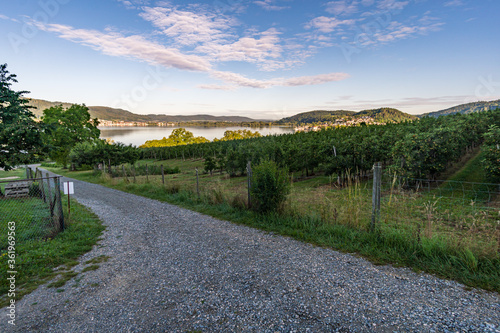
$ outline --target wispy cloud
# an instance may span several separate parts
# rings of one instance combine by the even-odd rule
[[[383,11],[400,11],[406,7],[409,3],[409,1],[388,0],[381,0],[377,2],[377,8]]]
[[[444,3],[444,6],[448,7],[453,6],[463,6],[464,4],[465,3],[461,0],[450,0],[452,1],[448,1]]]
[[[254,4],[256,4],[268,11],[279,11],[291,8],[288,6],[280,6],[275,4],[276,2],[276,0],[262,0],[260,1],[254,1]]]
[[[237,24],[236,20],[227,17],[205,12],[199,13],[178,10],[174,8],[154,7],[145,7],[144,12],[139,14],[144,19],[151,22],[154,26],[160,29],[161,33],[173,38],[178,43],[182,45],[191,45],[215,41],[221,41],[233,37],[227,32],[232,26]]]
[[[338,27],[345,25],[350,26],[348,25],[353,25],[356,21],[353,19],[344,20],[340,20],[335,17],[330,17],[323,16],[315,18],[305,25],[306,29],[315,29],[323,33],[330,33],[334,31]]]
[[[150,63],[183,70],[204,72],[208,73],[211,77],[225,82],[230,85],[201,85],[200,88],[207,89],[230,90],[238,87],[267,88],[275,86],[290,86],[312,85],[343,80],[350,76],[344,73],[333,73],[310,76],[261,80],[248,78],[240,74],[227,71],[219,71],[214,69],[210,61],[204,57],[196,55],[186,54],[175,48],[167,47],[138,35],[125,36],[116,32],[102,32],[94,30],[76,29],[70,26],[57,24],[46,24],[38,22],[33,22],[41,30],[54,33],[59,37],[86,46],[110,56],[127,57]],[[268,51],[272,50],[274,43],[265,41],[261,49],[260,43],[252,39],[246,40],[242,38],[238,41],[242,44],[238,48],[242,54],[241,60],[249,61],[267,56]],[[271,30],[262,34],[263,38],[275,36],[276,32]],[[228,54],[234,54],[234,49]]]
[[[58,24],[47,24],[36,22],[34,23],[40,30],[55,33],[61,38],[90,47],[107,55],[125,57],[130,57],[150,63],[157,64],[167,67],[171,67],[183,70],[198,71],[209,71],[212,65],[205,59],[199,56],[184,54],[177,49],[173,48],[169,48],[154,42],[147,40],[143,37],[138,35],[126,36],[119,33],[103,33],[95,30],[77,29],[70,26]]]
[[[418,35],[424,35],[430,32],[434,31],[438,31],[444,23],[438,22],[433,23],[429,24],[418,25],[406,25],[400,22],[394,21],[383,31],[378,32],[371,36],[367,36],[367,39],[363,43],[363,45],[370,45],[380,43],[386,43],[409,38]]]
[[[307,76],[287,78],[279,78],[267,80],[263,80],[249,79],[242,75],[236,73],[220,71],[213,71],[210,76],[238,86],[256,88],[269,88],[275,86],[283,86],[288,87],[323,84],[325,83],[341,81],[350,77],[350,75],[346,73],[334,73],[322,74],[311,76]]]
[[[358,1],[340,0],[338,1],[332,1],[327,3],[326,6],[326,12],[336,15],[345,15],[352,14],[358,12],[358,7],[359,3]]]
[[[280,43],[279,33],[276,29],[273,28],[258,34],[258,38],[252,37],[243,37],[232,43],[228,43],[210,42],[196,48],[196,52],[208,54],[213,61],[243,61],[253,63],[265,63],[269,59],[277,59],[281,57],[283,49]]]

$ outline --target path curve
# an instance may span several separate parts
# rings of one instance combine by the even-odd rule
[[[96,213],[107,227],[98,246],[80,258],[81,264],[73,270],[82,271],[85,261],[101,255],[111,256],[110,261],[101,264],[98,270],[81,273],[79,282],[69,281],[61,292],[42,286],[16,303],[17,317],[15,328],[7,324],[6,309],[1,309],[0,332],[293,332],[500,332],[500,298],[498,294],[475,290],[466,292],[463,285],[424,274],[417,274],[408,269],[373,265],[364,259],[299,242],[295,240],[223,221],[168,204],[73,179],[75,185],[76,199]]]

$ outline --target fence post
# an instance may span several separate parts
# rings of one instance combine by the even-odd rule
[[[200,198],[199,185],[199,175],[198,168],[194,169],[196,170],[196,189],[198,198]]]
[[[46,173],[47,183],[47,187],[48,195],[49,205],[51,216],[52,218],[54,214],[54,201],[52,198],[51,190],[50,185],[50,178],[49,173]],[[42,180],[43,182],[43,179]]]
[[[129,183],[128,176],[125,170],[125,168],[123,164],[122,166],[122,172],[125,179],[125,182],[128,183]]]
[[[149,182],[149,177],[148,166],[146,163],[145,167],[146,171],[146,182]]]
[[[251,180],[252,176],[251,161],[248,161],[247,167],[248,183],[248,206],[250,209],[251,205]]]
[[[132,166],[133,180],[135,184],[136,182],[135,166],[133,164]]]
[[[381,162],[376,162],[373,167],[373,179],[372,202],[372,215],[370,228],[372,232],[375,230],[375,226],[380,220],[380,211],[381,189],[381,175],[382,167]]]
[[[163,185],[165,184],[164,171],[164,167],[162,163],[161,168],[162,181]]]
[[[26,168],[26,178],[28,179],[32,178],[29,176],[31,176],[31,172],[29,167],[27,165]]]
[[[63,231],[65,227],[64,222],[64,218],[62,204],[60,186],[60,180],[59,176],[54,178],[55,185],[55,189],[56,205],[58,206],[59,224],[59,231]]]

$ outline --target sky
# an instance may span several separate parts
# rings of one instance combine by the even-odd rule
[[[204,1],[174,0],[167,1],[139,0],[0,0],[0,63],[7,63],[9,72],[16,74],[18,82],[13,89],[30,91],[27,97],[56,101],[122,108],[138,114],[194,115],[201,114],[245,116],[257,119],[277,119],[312,110],[362,110],[383,107],[392,107],[411,114],[422,114],[470,102],[500,99],[500,19],[500,0],[347,0],[325,1],[303,0],[208,0]]]

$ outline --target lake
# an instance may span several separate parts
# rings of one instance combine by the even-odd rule
[[[127,145],[131,144],[137,146],[144,144],[148,140],[159,140],[170,135],[174,129],[181,128],[179,127],[98,127],[101,131],[100,137],[103,139],[111,139],[117,142],[123,143]],[[293,128],[287,127],[265,127],[261,128],[243,127],[182,127],[194,134],[194,136],[201,136],[211,141],[215,138],[223,138],[225,130],[230,130],[247,129],[253,132],[258,131],[264,136],[268,135],[293,133],[294,132]]]

